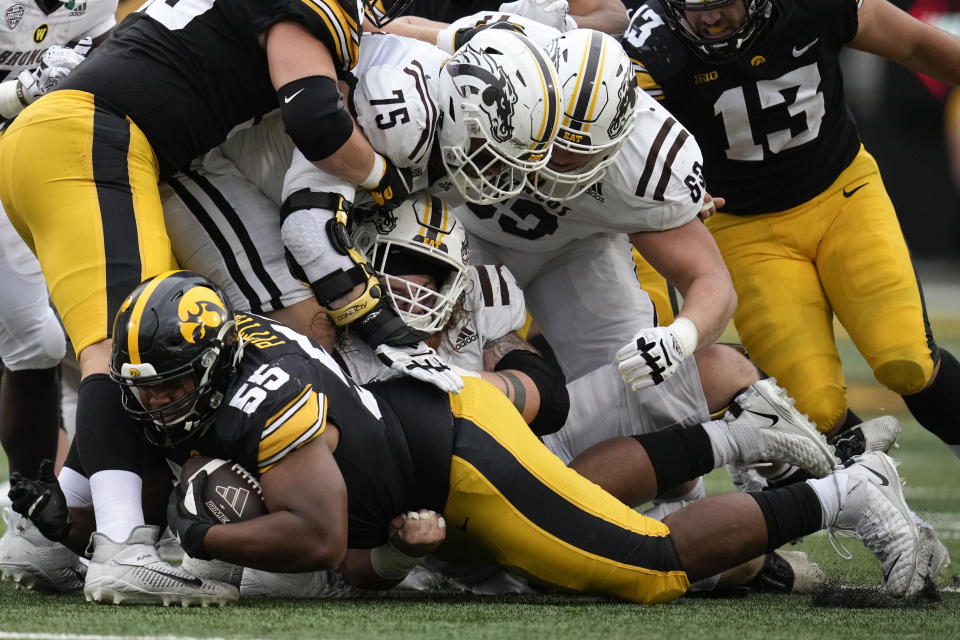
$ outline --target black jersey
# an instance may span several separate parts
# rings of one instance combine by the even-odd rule
[[[246,343],[237,376],[228,388],[212,428],[200,440],[191,440],[167,456],[181,465],[188,455],[198,454],[235,461],[258,477],[278,463],[284,456],[323,434],[328,421],[339,429],[339,443],[333,455],[345,481],[348,497],[348,545],[352,548],[371,548],[386,542],[389,521],[399,513],[426,508],[442,512],[447,497],[453,441],[453,420],[446,394],[429,385],[408,379],[379,384],[369,390],[355,384],[327,352],[304,336],[287,327],[260,316],[237,313],[238,328]]]
[[[458,19],[482,11],[497,11],[502,3],[502,0],[413,0],[411,4],[405,13],[409,15],[423,17],[442,22],[453,22]]]
[[[839,51],[856,35],[858,0],[773,0],[773,13],[768,25],[746,52],[730,62],[719,64],[702,61],[665,23],[661,0],[651,0],[636,11],[622,43],[637,66],[639,84],[657,98],[694,134],[702,150],[708,191],[727,200],[725,213],[752,214],[781,211],[807,202],[827,188],[855,157],[860,145],[859,133],[844,100]]]
[[[338,67],[345,72],[355,65],[358,54],[361,18],[356,0],[153,0],[126,18],[100,46],[59,86],[92,93],[120,114],[128,116],[147,136],[159,160],[164,178],[221,142],[234,127],[279,107],[269,76],[265,51],[258,39],[271,25],[288,20],[299,21],[328,47]]]

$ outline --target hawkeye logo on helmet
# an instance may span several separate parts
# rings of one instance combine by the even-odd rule
[[[198,340],[205,337],[207,329],[215,329],[221,325],[226,314],[224,303],[214,291],[206,287],[197,286],[188,290],[181,299],[178,306],[178,316],[181,322],[180,326],[181,334],[186,341],[193,344]]]

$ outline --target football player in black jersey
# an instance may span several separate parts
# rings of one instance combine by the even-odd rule
[[[94,437],[119,442],[109,431],[124,421],[113,409],[118,388],[106,376],[111,342],[110,321],[127,291],[142,279],[176,267],[164,227],[157,182],[222,141],[234,128],[279,108],[291,136],[307,157],[332,173],[366,187],[387,206],[406,195],[408,177],[374,151],[344,110],[337,82],[355,66],[365,5],[369,19],[382,25],[407,3],[345,0],[203,0],[196,2],[153,0],[131,16],[57,89],[28,106],[0,136],[0,195],[13,225],[38,257],[54,302],[79,358],[83,377],[78,396],[77,428],[107,431]],[[409,332],[371,292],[377,280],[346,254],[331,256],[332,283],[325,289],[331,310],[359,295],[365,304],[355,321],[386,341],[409,342]],[[144,520],[137,504],[121,498],[120,479],[97,481],[97,473],[131,475],[129,451],[108,460],[97,446],[79,450],[95,480],[92,485],[104,533],[119,541]],[[134,482],[127,495],[140,495]]]
[[[819,0],[799,3],[782,0],[651,0],[636,10],[623,42],[636,65],[640,84],[663,103],[696,136],[704,155],[704,172],[711,190],[727,199],[722,211],[706,221],[722,251],[740,299],[734,320],[741,339],[758,365],[781,382],[822,431],[836,432],[859,421],[848,409],[841,363],[834,341],[833,317],[841,321],[880,382],[903,397],[913,416],[960,455],[960,365],[955,357],[934,342],[916,275],[892,205],[873,157],[864,149],[844,100],[839,54],[844,45],[877,54],[929,76],[955,84],[960,82],[960,39],[918,21],[883,0]]]
[[[947,562],[935,537],[924,541],[904,500],[896,468],[883,452],[870,452],[824,478],[755,494],[731,493],[701,499],[659,521],[644,517],[562,463],[539,442],[507,398],[488,382],[469,377],[461,394],[445,394],[433,386],[407,378],[363,387],[356,385],[324,350],[288,327],[262,317],[233,313],[216,285],[196,274],[173,270],[141,283],[123,303],[116,320],[110,372],[123,387],[123,405],[158,456],[180,465],[192,454],[234,460],[259,478],[268,514],[224,525],[202,507],[205,472],[192,476],[187,486],[171,493],[166,518],[191,558],[213,558],[268,571],[306,571],[338,568],[352,585],[380,589],[394,585],[435,545],[437,554],[457,562],[496,562],[556,586],[643,602],[663,602],[681,595],[693,580],[708,576],[824,527],[854,531],[881,560],[887,591],[894,595],[915,592]],[[652,498],[659,486],[674,486],[733,459],[747,464],[762,457],[817,452],[810,439],[767,419],[747,416],[739,425],[682,427],[634,437],[636,491]],[[11,493],[14,508],[29,515],[41,531],[76,548],[83,547],[91,523],[67,519],[66,501],[55,479],[39,481],[16,478]],[[112,595],[114,583],[137,567],[134,562],[89,568],[100,591]],[[582,468],[603,467],[612,449],[601,445],[585,453]],[[97,532],[93,535],[94,561],[106,538]]]

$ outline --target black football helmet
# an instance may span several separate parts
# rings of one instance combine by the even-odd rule
[[[243,350],[233,311],[219,287],[201,275],[185,271],[169,271],[144,281],[124,300],[114,322],[110,369],[110,376],[122,386],[124,407],[130,416],[142,423],[146,440],[155,446],[170,447],[203,433],[211,424],[228,385],[235,374]],[[186,376],[192,376],[193,388],[181,397],[159,408],[150,409],[143,403],[141,391],[147,387],[170,384]]]
[[[697,56],[708,62],[720,63],[732,60],[746,51],[768,23],[772,12],[772,0],[743,0],[746,4],[746,15],[743,25],[731,34],[723,38],[713,39],[706,39],[697,34],[686,19],[685,11],[707,11],[721,8],[739,0],[662,0],[666,20],[670,28],[689,43]]]
[[[406,12],[413,0],[362,0],[365,15],[376,27],[381,29],[392,21]]]

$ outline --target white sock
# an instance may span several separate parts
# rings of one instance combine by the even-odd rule
[[[827,528],[834,523],[841,509],[848,490],[849,476],[845,473],[834,473],[824,478],[806,480],[807,484],[813,489],[820,501],[822,510],[822,517],[821,528]]]
[[[710,440],[714,457],[714,469],[722,465],[735,462],[739,456],[739,450],[730,433],[726,422],[722,420],[714,420],[702,424]]]
[[[89,479],[71,468],[64,466],[61,470],[58,476],[58,481],[65,496],[68,507],[76,507],[88,504],[92,501],[90,483]]]
[[[19,524],[21,520],[22,516],[11,507],[9,510],[9,515],[8,530],[12,532]]]
[[[142,478],[133,472],[116,470],[104,470],[93,474],[90,478],[90,487],[97,525],[97,530],[116,542],[122,542],[128,539],[134,527],[145,524],[142,506]]]

